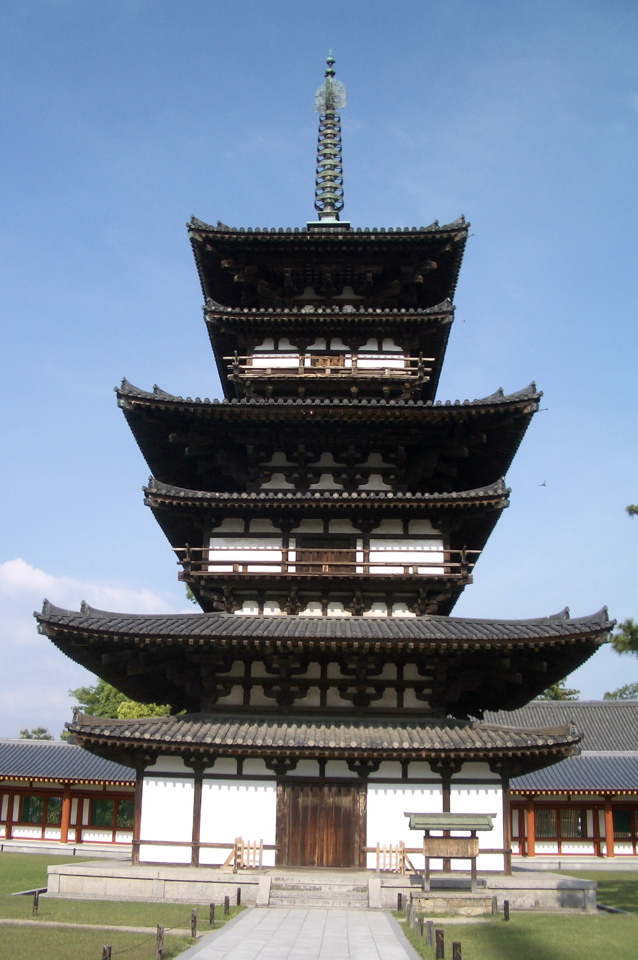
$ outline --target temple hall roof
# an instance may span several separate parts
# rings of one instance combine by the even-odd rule
[[[103,759],[75,745],[60,741],[47,741],[0,739],[0,779],[66,783],[106,783],[131,785],[135,779],[134,770],[108,759]]]
[[[401,722],[390,720],[336,719],[323,716],[307,717],[300,720],[268,716],[237,717],[202,714],[134,720],[104,720],[77,714],[69,727],[77,741],[95,752],[106,754],[134,752],[152,754],[154,750],[212,757],[221,751],[226,755],[271,757],[312,757],[330,759],[406,759],[435,760],[440,758],[497,761],[503,758],[515,759],[524,769],[531,769],[570,754],[578,743],[578,734],[569,726],[537,730],[521,730],[476,722],[450,719]]]
[[[511,782],[511,790],[528,793],[561,793],[592,792],[616,794],[630,793],[635,794],[638,790],[638,700],[619,701],[613,700],[591,701],[545,701],[535,700],[520,709],[485,713],[490,722],[499,724],[506,723],[522,728],[531,725],[571,724],[578,730],[581,740],[579,755],[564,760],[552,768],[518,777]]]

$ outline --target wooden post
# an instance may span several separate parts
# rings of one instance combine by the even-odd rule
[[[156,949],[155,960],[162,960],[164,943],[164,925],[157,925],[156,940]]]
[[[196,909],[191,909],[191,918],[190,922],[191,928],[191,937],[196,939],[197,935],[197,913]]]
[[[527,800],[526,813],[526,849],[528,857],[535,857],[535,835],[534,812],[534,798],[530,795]]]
[[[423,937],[424,929],[424,920],[423,916],[419,916],[418,920],[419,930],[419,934],[421,938]]]
[[[209,906],[209,924],[214,927],[215,919],[215,905],[216,904],[212,903]]]
[[[194,774],[193,817],[192,830],[191,866],[199,866],[201,815],[203,775],[203,767],[199,764],[195,767]]]
[[[102,960],[111,960],[111,951],[112,949],[110,945],[107,945],[102,947]]]
[[[397,895],[397,911],[399,911],[400,912],[403,908],[403,897],[401,892],[400,891]]]
[[[236,905],[239,906],[241,905],[241,887],[237,887],[236,896]]]
[[[70,823],[71,809],[71,790],[68,784],[64,789],[62,801],[61,820],[60,843],[67,843]]]
[[[452,960],[462,960],[461,942],[457,941],[453,941],[452,946]]]
[[[606,798],[604,808],[605,834],[606,857],[611,858],[615,857],[614,840],[613,815],[611,800],[611,798]]]
[[[10,793],[8,797],[7,814],[7,818],[5,828],[5,839],[11,839],[12,835],[13,817],[16,795]]]
[[[230,911],[230,900],[229,896],[225,896],[224,901],[224,915],[229,915]]]
[[[433,944],[433,921],[429,920],[426,923],[426,945],[431,947]]]
[[[444,933],[443,929],[435,929],[435,960],[444,960]]]
[[[32,909],[32,915],[36,917],[38,913],[39,899],[39,892],[37,889],[34,893]]]
[[[503,902],[504,921],[509,921],[510,917],[510,905],[509,900],[505,899]]]

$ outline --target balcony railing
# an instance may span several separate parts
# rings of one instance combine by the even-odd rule
[[[192,548],[187,545],[183,548],[174,548],[186,577],[207,577],[212,574],[257,576],[264,578],[274,575],[313,576],[325,575],[351,577],[389,576],[424,576],[463,580],[469,577],[480,552],[476,550],[455,550],[435,548],[430,551],[402,549],[398,550],[336,549],[332,550],[265,548],[254,550],[229,547]]]
[[[375,379],[379,378],[409,380],[419,383],[427,382],[434,358],[404,356],[401,352],[394,354],[377,352],[365,353],[320,354],[313,352],[302,354],[273,353],[257,353],[247,356],[223,357],[228,362],[229,378],[235,381],[241,381],[261,378],[292,379],[300,377],[309,378],[321,378],[329,375],[345,379]]]

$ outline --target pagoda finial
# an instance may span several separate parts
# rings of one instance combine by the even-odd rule
[[[332,222],[339,221],[339,213],[344,207],[343,173],[341,149],[341,132],[339,110],[346,105],[345,89],[342,83],[334,79],[334,59],[330,53],[326,61],[325,79],[315,95],[315,111],[319,113],[319,126],[315,191],[315,208],[319,214],[319,221]]]

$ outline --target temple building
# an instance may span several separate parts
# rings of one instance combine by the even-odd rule
[[[480,841],[479,870],[509,871],[512,848],[508,794],[509,778],[534,773],[574,753],[580,740],[574,725],[515,727],[500,719],[582,664],[606,639],[611,626],[606,610],[576,620],[566,611],[552,617],[518,621],[457,618],[450,616],[511,493],[503,479],[541,399],[535,385],[470,401],[437,401],[436,391],[454,315],[453,298],[470,225],[464,219],[416,228],[354,228],[344,220],[340,118],[345,96],[331,57],[316,99],[319,127],[314,221],[302,228],[244,229],[192,219],[188,227],[204,298],[204,318],[224,395],[221,400],[183,397],[122,382],[117,400],[152,474],[144,497],[181,564],[180,577],[201,605],[201,614],[156,616],[109,613],[87,607],[73,613],[44,602],[38,626],[63,652],[137,701],[171,703],[172,716],[137,720],[108,720],[76,714],[70,728],[76,743],[99,756],[136,768],[134,863],[223,864],[236,837],[264,841],[264,864],[345,867],[372,866],[376,844],[410,843],[406,811],[492,814],[495,828]],[[498,712],[499,723],[482,721],[485,711]]]

